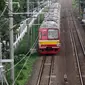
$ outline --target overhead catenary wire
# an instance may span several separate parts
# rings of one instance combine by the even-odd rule
[[[8,0],[4,0],[5,4],[8,5]],[[16,10],[16,13],[19,9],[18,7]],[[16,1],[20,3],[20,0]],[[15,3],[16,3],[16,2],[15,1]]]
[[[0,30],[8,21],[7,19],[0,27]]]
[[[28,60],[28,61],[32,53],[30,53],[30,54],[26,60],[23,66],[15,79],[13,84],[15,84],[16,81],[20,75],[24,67],[25,67],[25,65],[26,65]],[[34,44],[33,47],[35,47],[36,46],[37,38]],[[38,37],[37,37],[38,38]]]
[[[8,6],[6,5],[3,11],[0,16],[0,18],[3,16]]]
[[[3,38],[8,35],[9,35],[9,32],[13,29],[15,29],[13,28],[17,26],[20,25],[20,23],[18,24],[16,24],[16,26],[14,25],[11,29],[10,28],[8,32],[6,32],[6,34],[0,37]],[[0,16],[0,18],[1,18],[6,10],[6,9],[12,11],[8,8],[7,4],[6,7],[5,6],[4,10]],[[10,19],[7,19],[7,21],[5,23],[0,26],[1,27],[5,25],[8,21]],[[18,21],[16,19],[13,20]],[[3,1],[6,3],[5,0]]]
[[[14,19],[17,23],[17,20],[15,16],[13,16]],[[7,6],[7,10],[12,12],[14,11],[11,11]]]
[[[4,22],[4,21],[8,20],[8,18],[4,18],[3,20],[3,17],[0,21],[0,23]]]
[[[1,37],[2,38],[8,35],[11,30],[13,30],[16,26],[20,25],[20,23],[15,25],[10,29],[9,29],[8,33],[7,31],[6,34]],[[1,25],[0,28],[6,24],[9,20],[8,18],[4,23],[4,24]]]
[[[14,27],[20,26],[21,21],[20,23],[16,24],[12,27],[10,28],[12,29],[8,29],[8,31],[2,36],[0,37],[3,38],[8,35],[9,35],[9,32],[14,29],[16,28]]]
[[[19,22],[19,23],[15,25],[10,29],[9,29],[7,33],[6,31],[6,34],[0,37],[3,38],[8,35],[9,35],[9,32],[15,28],[15,27],[20,25],[21,22]],[[17,22],[16,18],[13,16],[15,21]],[[11,11],[8,7],[6,8]],[[8,22],[4,23],[5,26],[6,23]],[[6,4],[5,0],[4,1]],[[20,0],[19,1],[20,3]],[[12,12],[13,12],[13,11],[12,10]],[[1,25],[1,27],[2,27],[2,26]]]
[[[15,67],[21,62],[25,59],[30,52],[32,48],[33,48],[37,45],[36,44],[38,37],[37,37],[33,45],[30,49],[20,61],[14,65],[15,66],[11,68],[6,71],[5,72],[5,73],[9,71],[13,68]]]
[[[15,24],[11,29],[7,30],[9,31],[5,33],[7,34],[5,34],[0,38],[2,38],[8,35],[10,31],[14,29],[15,27],[19,26],[21,22],[17,24]]]
[[[14,85],[16,81],[20,75],[23,69],[27,63],[28,59],[30,58],[31,54],[30,54],[26,60],[22,68],[15,79],[13,83]]]
[[[15,25],[10,29],[9,29],[8,33],[7,31],[6,34],[0,37],[3,38],[8,35],[11,30],[12,30],[17,26],[19,26],[21,22]],[[16,18],[13,19],[17,22]],[[11,11],[8,7],[6,8]],[[19,1],[20,3],[20,0]],[[6,3],[6,2],[5,1],[5,3]],[[13,12],[13,11],[12,10],[12,12]]]

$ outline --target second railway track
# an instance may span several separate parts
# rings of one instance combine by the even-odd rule
[[[67,19],[69,27],[69,32],[72,44],[73,50],[73,54],[76,58],[77,72],[77,85],[85,85],[85,65],[84,52],[83,42],[78,30],[77,25],[76,25],[74,17],[72,13],[72,10],[69,11],[69,9],[67,12],[69,16],[68,17]]]

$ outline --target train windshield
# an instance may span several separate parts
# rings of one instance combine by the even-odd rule
[[[57,39],[58,37],[58,30],[53,29],[49,29],[48,32],[48,39]]]

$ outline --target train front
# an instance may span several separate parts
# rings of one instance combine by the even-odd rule
[[[59,3],[54,3],[49,7],[49,11],[45,14],[43,23],[41,25],[39,29],[39,37],[38,46],[39,50],[38,48],[40,54],[55,54],[59,52],[60,48],[60,11],[61,7]]]
[[[59,52],[60,48],[60,36],[59,29],[51,28],[43,28],[39,29],[39,53],[42,54],[55,54]]]

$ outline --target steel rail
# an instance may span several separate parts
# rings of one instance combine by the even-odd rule
[[[85,51],[84,44],[82,37],[78,29],[76,28],[78,28],[75,20],[74,19],[72,12],[71,14],[74,24],[78,37],[83,51],[84,56],[85,55]]]
[[[42,64],[41,65],[38,77],[36,85],[40,85],[42,76],[43,75],[44,65],[45,67],[46,56],[43,56]],[[51,56],[51,64],[49,70],[49,76],[48,81],[48,85],[50,85],[51,81],[51,77],[53,69],[54,61],[54,56]]]
[[[46,56],[43,56],[42,64],[41,65],[38,77],[36,85],[40,85],[40,83],[43,71],[44,67],[45,59],[46,61]]]
[[[75,40],[73,36],[74,34],[72,32],[72,28],[70,27],[69,20],[67,20],[69,25],[70,31],[69,32],[71,40],[72,46],[74,51],[73,51],[76,57],[76,58],[78,69],[79,74],[80,78],[81,85],[84,85],[83,78],[82,77],[81,68],[79,60],[79,58],[76,46]]]
[[[51,63],[49,75],[50,77],[49,78],[48,85],[51,85],[51,77],[53,72],[54,60],[54,56],[52,56],[51,61]]]

